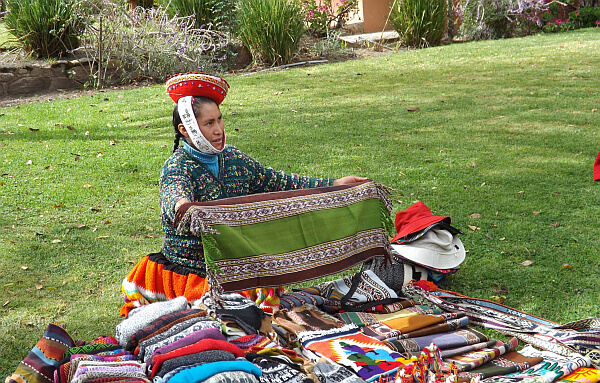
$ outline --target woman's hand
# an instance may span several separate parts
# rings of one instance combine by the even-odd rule
[[[191,202],[186,198],[182,198],[176,202],[175,209],[175,213],[177,213],[177,212],[181,206],[181,205]]]
[[[369,179],[365,177],[361,177],[355,176],[351,175],[353,176],[347,176],[334,180],[333,184],[334,186],[350,184],[359,182],[368,181],[369,181]]]

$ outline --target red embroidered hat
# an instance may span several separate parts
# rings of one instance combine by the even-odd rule
[[[167,92],[175,103],[182,97],[187,96],[204,96],[213,99],[220,105],[224,99],[229,89],[229,85],[225,79],[203,73],[190,72],[175,75],[166,80],[165,84]]]
[[[417,202],[405,210],[397,212],[395,220],[395,226],[398,234],[393,238],[391,242],[395,242],[409,235],[420,231],[427,228],[432,225],[438,223],[444,223],[449,226],[451,221],[450,217],[444,216],[434,216],[428,207],[423,202]]]
[[[595,161],[593,169],[593,177],[594,181],[600,181],[600,152],[599,152]]]

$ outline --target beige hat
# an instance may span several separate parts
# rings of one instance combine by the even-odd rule
[[[423,266],[441,270],[458,268],[464,260],[466,254],[463,244],[457,235],[453,235],[450,231],[440,228],[434,227],[420,238],[412,242],[398,245],[392,243],[392,248],[400,257],[408,260]]]

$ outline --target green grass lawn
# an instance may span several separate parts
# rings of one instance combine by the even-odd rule
[[[463,230],[467,257],[459,272],[451,277],[449,289],[476,297],[506,296],[505,304],[557,322],[600,316],[600,183],[592,182],[592,166],[600,145],[600,27],[566,33],[460,44],[405,52],[384,57],[228,78],[232,90],[222,106],[229,142],[267,165],[288,171],[317,176],[363,175],[394,188],[395,213],[421,200],[437,215],[451,215],[453,225]],[[113,335],[121,302],[120,282],[140,256],[159,250],[162,242],[157,195],[159,170],[172,151],[173,135],[170,120],[173,105],[161,85],[128,91],[110,92],[64,100],[0,109],[0,373],[9,375],[37,341],[49,322],[63,322],[74,338],[90,340],[99,335]]]

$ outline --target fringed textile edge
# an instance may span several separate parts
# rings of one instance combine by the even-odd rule
[[[346,324],[341,327],[324,330],[317,330],[311,331],[311,330],[299,332],[297,335],[298,340],[302,343],[311,341],[321,337],[334,338],[339,335],[346,334],[350,333],[359,332],[359,327],[354,324]]]

